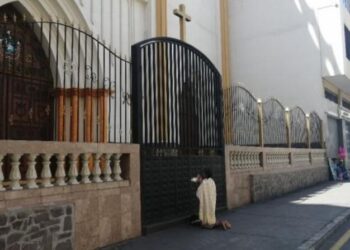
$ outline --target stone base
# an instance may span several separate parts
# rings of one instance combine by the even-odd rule
[[[133,185],[128,181],[94,184],[85,184],[32,190],[12,191],[0,192],[0,215],[10,213],[14,210],[21,209],[25,211],[36,211],[38,207],[49,207],[58,208],[63,204],[71,204],[73,208],[71,212],[74,219],[70,223],[74,233],[74,237],[72,240],[72,249],[79,250],[92,250],[106,245],[136,237],[141,234],[140,199],[139,182],[135,181]],[[62,244],[60,249],[67,249],[68,244],[64,245]],[[2,235],[1,231],[2,227],[0,218],[0,240]],[[25,233],[25,237],[32,235],[29,233]],[[52,223],[50,218],[48,224]],[[57,250],[54,248],[44,248],[51,249]]]
[[[264,201],[265,200],[280,196],[284,194],[317,184],[328,180],[329,173],[327,167],[320,168],[316,168],[298,169],[286,172],[252,174],[250,177],[251,187],[250,186],[252,202]]]
[[[73,207],[72,205],[60,205],[56,206],[50,206],[34,208],[20,209],[15,209],[2,214],[0,214],[0,249],[44,249],[65,250],[69,250],[73,249]]]

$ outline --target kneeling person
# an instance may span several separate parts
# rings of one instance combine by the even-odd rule
[[[223,221],[217,221],[215,213],[216,207],[216,197],[217,195],[216,190],[216,186],[214,181],[212,178],[212,173],[210,169],[205,169],[202,174],[197,176],[197,182],[200,183],[197,190],[196,195],[199,200],[199,219],[202,226],[206,228],[213,228],[219,226],[226,230],[232,227],[229,222],[225,220]]]

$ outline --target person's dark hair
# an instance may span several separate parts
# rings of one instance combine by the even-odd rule
[[[205,168],[202,172],[202,174],[201,174],[203,178],[212,178],[212,170],[209,168]]]

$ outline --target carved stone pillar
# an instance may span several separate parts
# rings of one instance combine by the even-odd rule
[[[20,190],[24,188],[20,185],[19,181],[21,178],[21,176],[19,168],[20,163],[19,161],[21,157],[21,155],[19,154],[12,154],[11,157],[11,169],[9,178],[11,182],[10,185],[10,190]]]
[[[110,165],[110,162],[111,154],[105,154],[105,160],[106,160],[105,162],[106,164],[103,170],[103,176],[104,174],[103,179],[106,183],[107,182],[113,181],[111,177],[111,173],[112,173]]]
[[[78,172],[77,165],[77,161],[78,155],[74,154],[70,154],[69,156],[70,160],[70,167],[68,173],[69,179],[68,183],[71,185],[75,185],[80,183],[77,180]]]
[[[85,153],[82,156],[82,167],[81,174],[82,178],[81,183],[85,184],[90,183],[91,183],[90,178],[89,180],[90,173],[91,175],[90,170],[88,165],[89,155]]]
[[[26,187],[29,189],[34,189],[38,188],[38,186],[36,182],[37,178],[37,174],[35,166],[36,162],[37,154],[29,154],[28,157],[29,162],[28,163],[28,168],[26,172],[26,178],[27,182]]]
[[[94,162],[93,175],[93,181],[94,183],[98,183],[102,182],[102,181],[100,177],[101,173],[100,164],[100,160],[101,154],[96,153],[96,154],[93,155]]]
[[[121,181],[123,180],[121,176],[122,171],[121,170],[120,163],[120,159],[122,155],[123,154],[114,154],[113,157],[113,166],[114,180],[117,181]]]
[[[51,180],[52,174],[50,168],[50,159],[52,155],[50,154],[42,154],[43,162],[43,168],[41,172],[42,186],[43,187],[52,187]]]
[[[57,186],[65,186],[66,184],[65,179],[66,175],[65,168],[65,155],[63,154],[56,154],[57,164],[57,168],[55,174],[56,181],[55,184]]]

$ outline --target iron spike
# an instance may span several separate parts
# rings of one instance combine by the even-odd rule
[[[6,12],[3,17],[4,18],[4,22],[7,22],[7,17]]]
[[[13,18],[13,22],[16,23],[17,19],[17,17],[15,13],[14,12]]]

